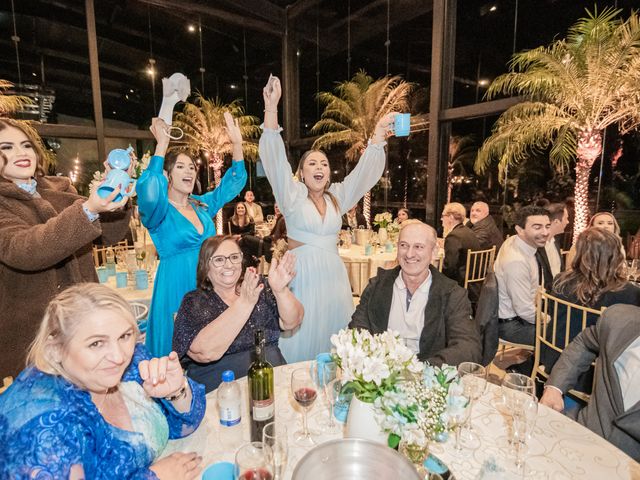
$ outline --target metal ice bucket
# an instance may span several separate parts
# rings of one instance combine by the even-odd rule
[[[421,480],[420,476],[410,462],[396,451],[384,445],[367,440],[351,438],[330,441],[319,445],[303,456],[294,469],[292,480],[342,480],[365,479],[388,479]]]
[[[355,230],[355,234],[356,244],[362,246],[363,246],[367,243],[368,243],[371,232],[370,230],[366,229],[357,229]]]

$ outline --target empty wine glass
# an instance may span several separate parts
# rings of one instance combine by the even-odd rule
[[[237,480],[273,480],[273,454],[271,448],[262,442],[252,442],[244,445],[239,448],[235,455],[234,478]]]
[[[516,457],[515,463],[518,470],[523,469],[524,465],[523,455],[526,451],[527,443],[530,439],[534,429],[538,411],[538,398],[534,395],[528,395],[525,400],[516,404],[510,412],[513,424],[513,443],[515,447]]]
[[[302,430],[294,432],[294,439],[297,444],[304,446],[314,446],[316,443],[308,427],[308,423],[307,412],[317,398],[317,368],[300,368],[292,371],[291,384],[291,389],[293,396],[296,401],[303,409],[303,417]]]
[[[508,413],[511,417],[511,412],[518,411],[527,403],[530,402],[531,397],[535,397],[535,382],[528,376],[516,373],[507,373],[503,379],[501,388],[502,392],[503,402]],[[513,429],[513,424],[508,440],[510,445],[514,444]]]
[[[263,443],[271,448],[273,454],[274,474],[274,480],[278,480],[282,479],[286,466],[288,455],[288,439],[286,426],[282,423],[270,422],[264,426],[263,433]]]
[[[341,431],[341,427],[334,421],[333,409],[335,402],[334,392],[332,390],[337,374],[337,364],[334,362],[327,362],[322,365],[322,373],[320,385],[323,390],[324,398],[329,407],[329,414],[328,418],[323,418],[318,422],[324,432],[333,434]],[[337,382],[341,385],[340,381]]]
[[[469,406],[471,401],[467,393],[461,388],[455,390],[459,390],[459,392],[454,392],[454,384],[450,388],[447,406],[447,412],[449,428],[454,430],[455,438],[454,448],[456,453],[460,453],[462,450],[462,446],[460,440],[462,427],[468,421],[470,410]]]
[[[470,399],[469,412],[469,419],[471,419],[473,407],[475,403],[484,393],[486,389],[487,383],[486,379],[487,375],[487,371],[485,367],[479,364],[472,362],[461,362],[458,367],[458,374],[461,380],[464,391]],[[471,420],[465,426],[471,441],[475,440]]]

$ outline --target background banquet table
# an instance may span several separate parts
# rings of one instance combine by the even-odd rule
[[[345,264],[353,292],[360,295],[368,283],[369,279],[376,275],[378,268],[393,268],[396,263],[396,254],[395,245],[393,251],[387,252],[382,248],[374,249],[371,255],[365,255],[365,247],[357,244],[353,244],[347,249],[339,248],[339,255]]]
[[[148,288],[140,290],[135,288],[135,285],[130,284],[126,287],[122,288],[116,288],[116,276],[111,276],[105,284],[114,290],[129,302],[135,302],[144,304],[149,307],[151,301],[153,290],[153,283],[149,283]]]
[[[561,414],[541,405],[526,459],[525,473],[527,478],[560,480],[569,479],[614,479],[631,480],[640,478],[640,465],[618,449],[590,431]],[[430,450],[450,467],[458,480],[475,480],[483,464],[487,461],[494,460],[507,471],[503,478],[523,478],[515,475],[514,458],[507,448],[507,418],[496,405],[500,404],[500,388],[490,384],[486,392],[473,409],[473,427],[479,436],[480,442],[475,449],[464,448],[461,455],[454,454],[452,438],[444,443],[433,443]],[[205,417],[199,429],[187,438],[170,441],[162,456],[178,451],[194,451],[203,456],[203,466],[219,461],[234,461],[235,449],[226,447],[220,442],[216,395],[215,391],[207,395],[207,407]],[[274,368],[276,398],[276,420],[287,425],[289,440],[289,457],[284,479],[290,479],[296,464],[309,449],[294,444],[293,434],[301,425],[301,412],[290,394],[290,377],[293,369],[310,366],[308,362]],[[309,425],[312,430],[319,430],[318,421],[328,416],[328,410],[323,397],[319,396],[309,413]],[[243,398],[242,432],[244,441],[249,441],[247,389],[246,376],[238,380]],[[342,433],[333,435],[323,434],[318,437],[318,441],[322,442],[342,437]]]

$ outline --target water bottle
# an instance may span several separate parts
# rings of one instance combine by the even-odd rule
[[[227,449],[236,448],[242,443],[241,408],[241,393],[235,378],[234,372],[230,370],[225,370],[222,375],[222,382],[218,388],[217,394],[220,424],[220,441]]]

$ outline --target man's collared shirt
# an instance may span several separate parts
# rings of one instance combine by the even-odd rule
[[[640,401],[640,336],[615,360],[614,365],[619,378],[619,382],[623,398],[625,412],[635,405]]]
[[[551,270],[552,276],[554,277],[560,273],[562,266],[562,262],[559,250],[556,246],[555,237],[551,236],[549,242],[548,240],[545,246],[545,249]]]
[[[415,354],[419,353],[419,343],[424,325],[424,312],[428,300],[430,288],[432,283],[432,276],[430,273],[423,283],[422,283],[411,296],[402,277],[402,270],[394,282],[393,289],[393,295],[389,318],[388,329],[398,332],[405,343]]]
[[[535,257],[537,248],[530,246],[517,235],[513,235],[504,242],[497,256],[494,267],[499,291],[499,318],[506,319],[518,316],[531,324],[535,323],[535,298],[539,283],[538,264]]]

